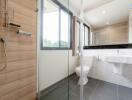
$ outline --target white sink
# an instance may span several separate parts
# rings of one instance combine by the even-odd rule
[[[113,56],[109,57],[106,57],[105,61],[112,63],[123,64],[132,64],[132,57],[118,56]]]
[[[125,64],[132,64],[132,57],[118,56],[108,56],[110,57],[106,57],[105,60],[107,62],[112,63],[116,66],[113,67],[113,71],[116,75],[117,74],[121,75],[123,70],[123,67],[125,67]]]

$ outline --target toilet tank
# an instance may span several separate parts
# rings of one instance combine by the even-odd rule
[[[83,66],[85,66],[92,67],[93,65],[94,60],[95,62],[95,56],[83,56],[82,61]]]

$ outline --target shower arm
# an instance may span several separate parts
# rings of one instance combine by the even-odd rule
[[[21,27],[22,26],[14,23],[9,23],[9,25],[17,27]]]

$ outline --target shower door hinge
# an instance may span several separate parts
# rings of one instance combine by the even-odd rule
[[[39,93],[37,93],[36,96],[36,100],[39,100],[40,98]]]

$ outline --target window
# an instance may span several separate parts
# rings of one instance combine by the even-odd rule
[[[44,11],[42,19],[43,17],[43,24],[42,22],[43,28],[42,35],[41,39],[42,37],[41,49],[67,49],[71,48],[71,27],[69,22],[71,22],[72,13],[70,12],[63,6],[58,2],[56,0],[56,2],[45,0],[44,5]]]
[[[84,25],[84,46],[89,46],[90,44],[90,29],[85,23]]]
[[[83,41],[84,39],[83,44],[85,46],[89,46],[90,44],[90,27],[84,23],[83,26],[84,31],[83,32],[84,36]],[[80,26],[80,21],[77,20],[77,24],[78,34],[77,32],[78,36],[76,37],[79,37],[80,31],[79,33],[80,29],[79,30]],[[78,42],[81,40],[77,39],[80,40]],[[78,44],[79,46],[79,43]]]

